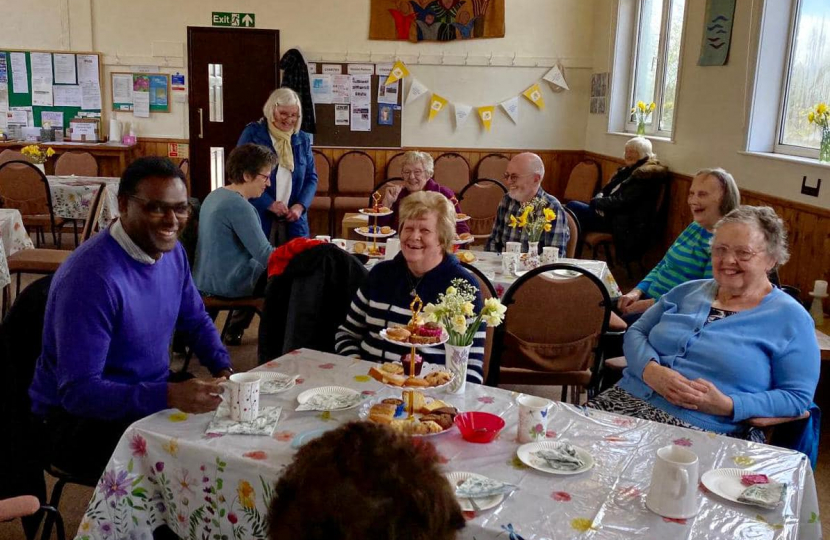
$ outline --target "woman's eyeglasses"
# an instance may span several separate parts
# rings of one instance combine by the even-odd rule
[[[157,201],[155,201],[132,195],[128,197],[145,204],[142,205],[144,211],[152,217],[165,217],[169,211],[173,211],[177,218],[183,219],[189,217],[191,212],[191,208],[188,203],[169,204]]]
[[[713,257],[722,258],[726,257],[731,252],[736,260],[743,262],[746,262],[750,260],[763,251],[753,251],[749,249],[740,247],[736,248],[731,248],[724,245],[717,245],[712,246],[711,253]]]

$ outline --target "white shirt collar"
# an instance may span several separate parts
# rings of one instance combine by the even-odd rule
[[[121,221],[118,218],[110,227],[110,234],[115,240],[125,251],[133,259],[141,263],[151,265],[155,264],[157,260],[150,256],[135,243],[123,228]]]

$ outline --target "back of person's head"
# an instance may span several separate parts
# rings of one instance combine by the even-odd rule
[[[151,156],[147,156],[135,160],[125,169],[120,180],[118,192],[118,197],[128,197],[136,194],[140,182],[146,178],[154,177],[165,178],[178,178],[185,182],[184,173],[169,159],[165,157]]]
[[[277,164],[278,160],[276,154],[268,148],[264,146],[251,143],[246,143],[235,148],[230,154],[227,160],[226,167],[226,171],[228,183],[233,184],[241,184],[245,183],[244,173],[248,173],[252,178],[261,173],[259,172],[267,167],[272,169]]]
[[[271,540],[398,540],[404,538],[414,540],[453,540],[466,523],[449,483],[439,470],[434,453],[426,452],[424,446],[416,447],[413,440],[384,426],[363,422],[353,422],[331,431],[302,447],[277,483],[269,512],[269,536]]]

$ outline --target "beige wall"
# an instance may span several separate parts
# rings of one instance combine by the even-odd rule
[[[0,46],[13,48],[70,49],[88,48],[105,54],[104,106],[110,105],[109,73],[136,65],[158,65],[164,73],[186,72],[186,26],[209,26],[211,11],[255,12],[257,28],[280,28],[282,51],[298,46],[311,58],[323,53],[331,60],[341,60],[347,50],[351,61],[368,60],[369,52],[377,62],[382,55],[411,57],[421,53],[423,62],[440,63],[441,52],[447,54],[447,63],[458,62],[468,53],[472,63],[483,63],[492,52],[494,64],[510,64],[515,52],[520,67],[494,67],[411,65],[412,73],[433,90],[447,98],[475,106],[495,104],[518,94],[546,73],[543,67],[558,58],[566,65],[571,92],[555,94],[545,89],[546,110],[539,113],[529,101],[520,104],[520,123],[516,127],[502,111],[497,112],[493,132],[483,133],[474,117],[456,134],[450,108],[430,124],[424,122],[428,100],[423,98],[405,110],[403,140],[404,146],[581,149],[585,144],[585,126],[593,42],[591,34],[594,0],[507,0],[506,39],[418,45],[406,43],[368,40],[368,2],[364,0],[237,0],[233,2],[210,0],[182,0],[173,4],[163,0],[128,2],[124,0],[0,0],[4,17],[0,31]],[[186,103],[173,103],[171,114],[153,114],[150,120],[137,120],[139,136],[184,138],[188,135]],[[133,121],[132,114],[116,113],[123,122]]]
[[[740,154],[745,149],[747,105],[750,99],[754,72],[753,49],[759,28],[760,0],[740,0],[737,4],[728,64],[722,67],[701,67],[697,65],[702,37],[706,3],[702,0],[688,0],[680,78],[675,137],[672,142],[654,141],[655,153],[675,171],[690,174],[703,167],[721,166],[734,174],[740,187],[830,209],[830,168]],[[610,70],[613,60],[613,40],[617,0],[600,0],[594,19],[594,71],[599,72]],[[621,155],[626,137],[608,133],[608,120],[606,116],[589,115],[586,136],[586,150],[604,154]],[[819,198],[800,195],[802,179],[805,175],[813,182],[818,178],[825,178]],[[766,107],[778,107],[777,103],[759,105]]]

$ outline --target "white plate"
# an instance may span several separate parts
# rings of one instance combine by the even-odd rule
[[[359,213],[367,216],[376,217],[380,217],[387,216],[393,214],[393,211],[389,210],[386,212],[374,213],[365,211],[365,209],[359,209],[358,211]]]
[[[747,487],[741,483],[742,476],[759,473],[736,468],[722,468],[708,471],[702,475],[701,481],[706,488],[713,493],[725,499],[742,504],[748,504],[738,501],[738,497]]]
[[[582,274],[573,270],[565,269],[556,269],[542,274],[552,278],[569,278],[578,277],[584,274]],[[530,270],[516,270],[514,273],[516,277],[520,277],[528,273]]]
[[[451,373],[451,379],[442,385],[424,387],[404,386],[398,386],[390,384],[382,383],[385,386],[397,390],[416,390],[425,392],[443,389],[451,384],[454,379],[454,374]],[[438,364],[431,364],[423,361],[419,377],[423,377],[432,372],[437,371],[445,371],[450,373],[446,366]]]
[[[460,217],[456,217],[456,222],[465,222],[471,219],[472,218],[468,215],[464,215],[466,216],[459,218]]]
[[[395,235],[398,231],[393,230],[389,233],[369,233],[367,228],[363,227],[359,227],[354,229],[359,235],[369,238],[387,238]]]
[[[542,441],[540,442],[528,443],[519,447],[517,451],[517,455],[522,462],[535,469],[547,473],[561,475],[573,475],[582,473],[591,469],[594,465],[594,460],[590,453],[585,449],[575,445],[571,445],[585,464],[583,467],[574,471],[563,471],[551,468],[529,454],[538,450],[555,449],[565,446],[567,443],[551,441]]]
[[[369,414],[372,406],[381,403],[382,400],[387,398],[382,398],[363,403],[359,412],[359,417],[365,421],[369,421]],[[410,434],[411,437],[432,437],[444,434],[454,430],[455,425],[453,422],[453,425],[446,429],[440,432],[420,435],[416,434]],[[435,400],[429,397],[425,397],[425,402],[429,403]],[[408,415],[404,411],[404,415],[394,419],[406,419]],[[424,416],[422,413],[413,413],[416,418]],[[395,389],[401,390],[400,386]]]
[[[303,404],[307,402],[312,396],[320,394],[325,395],[342,395],[346,396],[351,395],[360,395],[360,393],[350,388],[339,386],[326,386],[312,389],[305,391],[298,395],[297,399],[298,403]],[[338,409],[331,409],[331,411],[340,411],[354,408],[361,404],[361,401],[352,406]]]
[[[475,237],[471,237],[467,239],[454,239],[453,241],[453,245],[465,245],[471,243],[475,241]]]
[[[296,380],[299,375],[289,375],[282,373],[270,371],[258,371],[253,373],[260,376],[260,393],[264,395],[277,394],[288,390],[292,388],[296,385]],[[290,378],[290,382],[286,382],[280,385],[280,381],[288,381]],[[274,381],[273,385],[269,384],[270,381]]]
[[[451,486],[453,491],[466,480],[470,478],[487,478],[479,474],[468,472],[450,472],[445,475]],[[480,511],[487,510],[496,506],[501,503],[505,495],[502,493],[488,497],[476,498],[476,505]],[[470,512],[475,511],[469,499],[465,498],[457,498],[462,511]]]
[[[407,343],[395,340],[388,337],[386,329],[380,331],[380,335],[385,341],[404,347],[411,347],[416,349],[420,349],[430,347],[435,347],[443,344],[447,342],[449,337],[447,332],[443,331],[440,339],[438,343],[422,344],[417,344]]]

